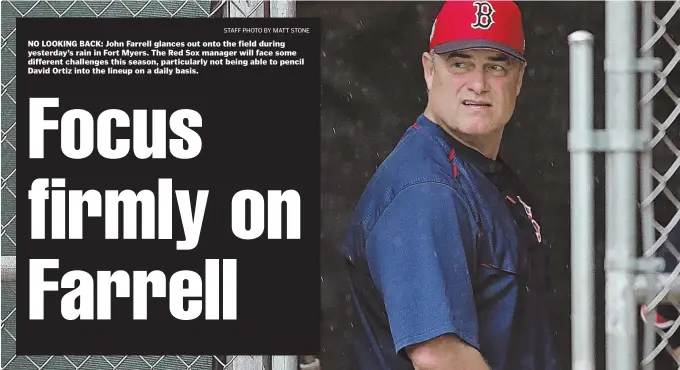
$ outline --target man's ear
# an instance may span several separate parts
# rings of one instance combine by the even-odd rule
[[[423,69],[424,77],[427,87],[427,91],[431,90],[434,73],[435,73],[434,68],[434,55],[428,52],[423,52],[421,60]]]

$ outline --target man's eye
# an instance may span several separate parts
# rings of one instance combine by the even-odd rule
[[[466,64],[462,62],[455,62],[453,63],[454,67],[459,68],[465,68],[466,66]]]
[[[494,71],[502,71],[506,69],[503,66],[499,65],[491,65],[490,68]]]

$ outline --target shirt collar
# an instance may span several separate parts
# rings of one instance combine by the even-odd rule
[[[504,167],[504,161],[499,157],[495,160],[494,160],[485,156],[481,153],[467,146],[450,135],[439,126],[426,117],[423,113],[416,120],[417,127],[444,140],[455,152],[455,155],[460,157],[472,164],[485,174],[498,174],[502,172]]]

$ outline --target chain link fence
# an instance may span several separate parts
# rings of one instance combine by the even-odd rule
[[[580,29],[570,34],[570,126],[568,142],[571,159],[571,242],[572,365],[574,369],[593,370],[597,369],[595,324],[600,312],[596,311],[595,262],[595,154],[604,154],[606,178],[605,193],[605,309],[604,313],[606,368],[612,370],[646,370],[680,368],[680,239],[680,125],[675,124],[680,116],[680,41],[680,0],[670,1],[605,1],[605,61],[605,129],[595,128],[594,115],[594,47],[596,36]]]
[[[680,309],[680,302],[676,294],[671,294],[671,285],[680,273],[680,191],[680,120],[680,1],[668,2],[647,2],[640,4],[640,42],[639,55],[643,58],[656,58],[661,64],[653,71],[640,73],[639,115],[642,132],[649,136],[648,151],[642,152],[640,157],[641,181],[640,185],[641,237],[644,257],[662,257],[665,261],[664,274],[669,274],[659,293],[644,299],[641,314],[644,318],[642,367],[646,370],[651,370],[660,356],[665,356],[675,363],[675,368],[680,367],[680,337],[678,313]]]
[[[9,265],[13,264],[17,246],[16,239],[16,128],[17,124],[16,117],[16,17],[136,17],[140,18],[159,17],[263,17],[294,16],[294,1],[289,1],[211,0],[178,1],[174,0],[122,1],[15,1],[1,0],[0,5],[1,62],[0,153],[1,162],[0,193],[1,206],[0,219],[1,226],[0,243],[3,263],[1,307],[1,340],[0,369],[17,370],[49,369],[64,370],[72,369],[87,370],[127,370],[152,369],[175,370],[185,369],[202,370],[289,370],[297,369],[297,359],[293,356],[71,356],[17,356],[15,352],[16,333],[16,283]],[[68,340],[65,333],[61,338],[55,334],[55,340]]]

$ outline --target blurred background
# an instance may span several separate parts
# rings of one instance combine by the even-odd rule
[[[427,49],[432,22],[443,3],[439,1],[411,2],[302,2],[297,2],[297,15],[301,17],[321,17],[324,31],[322,35],[321,137],[322,153],[322,265],[323,351],[320,355],[324,370],[348,369],[345,360],[346,329],[349,324],[343,311],[351,310],[341,258],[338,249],[355,202],[378,165],[383,161],[403,133],[424,109],[427,99],[420,54]],[[542,230],[552,245],[552,274],[555,284],[553,312],[557,322],[559,362],[567,369],[571,369],[570,201],[570,161],[567,138],[570,121],[568,34],[585,29],[594,35],[594,116],[596,128],[604,128],[605,102],[604,58],[605,54],[605,2],[562,1],[558,2],[520,1],[525,33],[528,65],[514,115],[505,133],[500,152],[541,202],[533,207],[542,215]],[[596,154],[595,159],[596,310],[597,369],[604,369],[604,214],[604,155]],[[680,42],[680,13],[672,17],[679,3],[662,1],[655,3],[657,17],[655,31],[665,14],[671,15],[664,24],[666,38]],[[661,94],[654,97],[654,115],[662,122],[677,118],[679,102],[673,95]],[[655,168],[663,174],[678,157],[665,145],[659,143],[654,153]],[[666,198],[660,196],[655,202],[655,219],[665,226],[678,208]],[[668,65],[680,57],[678,46],[660,39],[653,52]],[[678,368],[670,356],[663,350],[656,358],[656,369]],[[666,76],[667,87],[680,93],[680,66]],[[678,124],[666,130],[665,140],[677,142]],[[677,195],[679,189],[676,177],[670,176],[666,187]]]
[[[342,263],[338,249],[354,204],[370,177],[406,129],[424,109],[427,99],[420,54],[427,51],[432,22],[443,3],[438,1],[410,2],[304,2],[297,3],[297,16],[321,17],[324,30],[322,37],[322,102],[321,113],[322,177],[322,262],[323,351],[320,356],[324,370],[348,369],[344,357],[347,322],[343,311],[350,309]],[[542,231],[553,247],[552,273],[555,282],[554,305],[560,364],[570,365],[570,260],[569,152],[567,148],[567,133],[569,126],[569,51],[567,37],[573,31],[586,29],[595,35],[596,81],[595,85],[596,121],[604,127],[604,2],[546,2],[518,2],[523,15],[528,65],[514,115],[506,131],[500,154],[517,172],[540,202],[532,207],[542,214]],[[602,249],[598,249],[598,260],[602,258]],[[599,323],[598,333],[603,333],[603,326]]]

